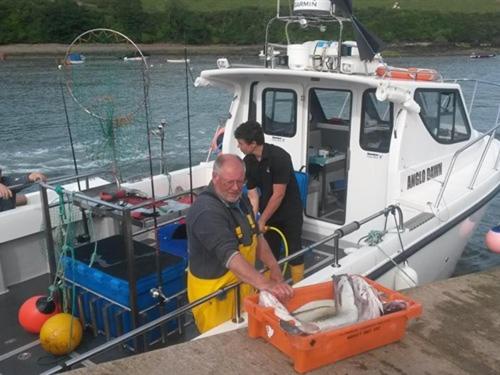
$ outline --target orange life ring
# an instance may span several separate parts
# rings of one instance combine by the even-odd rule
[[[439,79],[440,75],[436,70],[432,69],[423,69],[412,67],[407,68],[403,68],[384,66],[379,66],[376,70],[377,76],[382,77],[395,79],[410,80],[435,81]]]

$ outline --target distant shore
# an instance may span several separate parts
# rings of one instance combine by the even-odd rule
[[[139,48],[145,53],[155,55],[183,56],[185,47],[189,55],[226,55],[230,56],[234,55],[253,56],[257,55],[259,51],[263,49],[263,45],[192,45],[186,46],[178,44],[157,43],[155,44],[138,44]],[[407,44],[389,45],[383,54],[387,57],[400,56],[424,56],[469,55],[474,52],[483,53],[500,53],[500,48],[490,47],[492,46],[473,47],[466,45],[437,45],[430,43],[405,43]],[[16,58],[32,56],[64,56],[69,45],[61,44],[47,43],[49,44],[20,44],[0,45],[0,60],[12,57]],[[79,51],[83,53],[105,53],[111,51],[118,52],[126,50],[121,45],[111,45],[87,44],[89,45],[79,46]]]

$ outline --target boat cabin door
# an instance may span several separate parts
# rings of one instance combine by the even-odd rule
[[[297,124],[302,123],[304,98],[302,86],[294,84],[276,83],[259,83],[257,82],[252,85],[251,96],[252,94],[249,119],[254,119],[262,125],[265,136],[265,142],[274,144],[284,149],[290,154],[295,171],[301,170],[304,166],[305,150],[306,146],[304,134],[304,129]]]
[[[306,207],[306,215],[310,217],[339,224],[345,224],[348,174],[349,141],[351,132],[352,92],[344,89],[314,87],[309,89],[308,96],[308,106],[307,162],[308,166],[307,170],[309,177]]]

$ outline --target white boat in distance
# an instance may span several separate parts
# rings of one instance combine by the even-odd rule
[[[243,122],[254,119],[262,124],[266,142],[278,145],[290,153],[295,171],[305,171],[305,183],[301,186],[305,204],[303,233],[304,253],[312,253],[314,260],[306,272],[306,278],[297,285],[305,285],[329,280],[334,274],[352,273],[364,275],[390,288],[397,289],[447,278],[451,275],[466,245],[490,202],[500,190],[500,143],[494,136],[499,125],[498,118],[487,133],[474,130],[459,82],[443,80],[439,73],[430,69],[387,67],[378,51],[377,40],[374,36],[353,41],[334,41],[316,40],[278,45],[266,40],[264,67],[233,67],[228,59],[218,59],[216,69],[202,71],[196,82],[197,87],[214,87],[230,91],[233,97],[222,143],[222,152],[240,154],[232,132]],[[42,205],[34,203],[25,207],[0,214],[0,243],[10,251],[1,255],[5,288],[47,271],[47,264],[37,260],[36,264],[26,256],[26,242],[35,244],[40,235]],[[199,191],[209,184],[213,162],[207,162],[152,178],[156,196],[171,199],[168,192]],[[315,10],[307,9],[289,17],[278,16],[271,21],[301,27],[341,23],[351,20],[349,15],[337,16],[330,8]],[[119,234],[122,227],[102,221],[95,224],[100,238]],[[151,180],[121,184],[151,195]],[[229,322],[207,333],[212,334],[243,326]],[[11,269],[27,270],[22,277],[16,277]],[[87,199],[84,192],[73,195],[82,201]],[[130,306],[137,311],[132,291]]]

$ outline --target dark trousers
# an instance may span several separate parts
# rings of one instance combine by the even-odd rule
[[[293,220],[279,221],[270,221],[266,224],[271,227],[275,227],[282,231],[288,244],[289,255],[296,253],[301,249],[301,237],[303,220],[302,215],[293,218]],[[283,246],[282,243],[282,237],[275,231],[270,229],[265,233],[265,237],[268,242],[275,257],[278,261],[280,258],[280,251]],[[291,265],[298,265],[304,263],[304,256],[300,256],[288,262]]]

